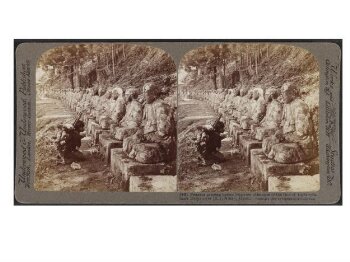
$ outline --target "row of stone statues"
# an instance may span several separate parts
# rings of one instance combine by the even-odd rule
[[[56,90],[51,95],[66,102],[69,107],[79,112],[83,112],[84,120],[87,124],[92,121],[99,125],[103,130],[109,130],[110,135],[115,139],[122,142],[124,153],[130,158],[142,163],[155,163],[169,161],[173,160],[176,155],[176,129],[174,115],[174,106],[163,99],[164,95],[161,88],[153,83],[148,83],[143,86],[142,90],[131,88],[124,89],[120,87],[115,87],[109,90],[106,88],[79,90]]]
[[[318,141],[308,105],[301,99],[297,88],[290,83],[286,83],[279,88],[270,88],[265,90],[259,87],[251,88],[240,86],[234,89],[209,91],[187,90],[185,96],[207,101],[219,113],[223,115],[223,119],[228,127],[231,135],[236,130],[242,130],[248,132],[252,138],[261,141],[263,150],[267,157],[279,163],[295,163],[310,160],[318,155]],[[91,120],[96,122],[104,129],[109,129],[111,134],[115,139],[123,142],[123,152],[140,163],[155,163],[174,159],[176,154],[176,129],[174,115],[174,107],[161,98],[161,88],[152,83],[146,83],[141,90],[133,88],[124,89],[117,87],[110,90],[106,88],[80,90],[58,90],[53,95],[67,102],[70,107],[83,112],[85,121]]]
[[[261,141],[263,150],[267,157],[279,163],[292,163],[303,162],[315,158],[318,154],[318,140],[310,113],[310,109],[306,103],[301,99],[297,87],[289,83],[285,83],[279,88],[270,88],[265,90],[259,87],[249,88],[241,86],[234,89],[224,90],[187,90],[181,96],[207,101],[217,112],[222,114],[230,135],[239,130],[246,132],[254,139]]]

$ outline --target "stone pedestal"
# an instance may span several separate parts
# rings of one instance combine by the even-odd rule
[[[149,164],[144,164],[137,162],[134,160],[129,158],[123,153],[122,148],[115,148],[111,150],[111,172],[115,175],[121,175],[124,181],[128,181],[131,176],[152,176],[165,175],[169,175],[169,172],[167,172],[168,167],[165,163]]]
[[[93,121],[94,123],[94,118],[89,115],[90,114],[85,114],[84,116],[83,114],[83,119],[85,126],[86,130],[87,130],[89,125],[89,121]]]
[[[92,119],[89,119],[88,122],[87,126],[87,130],[86,130],[88,135],[92,135],[93,131],[94,130],[98,128],[99,127],[98,123],[94,122],[96,121]]]
[[[91,147],[92,139],[90,136],[87,136],[81,139],[81,143],[80,150],[86,150],[90,148]]]
[[[119,141],[112,138],[111,137],[108,132],[108,134],[101,134],[99,138],[100,152],[100,153],[108,164],[109,163],[111,162],[111,150],[115,148],[121,148],[122,146],[122,141]]]
[[[130,177],[129,186],[129,192],[176,192],[177,190],[177,176],[161,175],[157,175],[155,176],[132,176]]]
[[[270,177],[293,176],[309,176],[319,174],[319,159],[317,158],[310,161],[304,163],[286,164],[281,164],[267,158],[261,149],[252,149],[250,159],[251,157],[251,172],[256,176],[261,178],[266,184],[266,190],[267,188],[267,182]]]
[[[94,129],[93,128],[92,139],[93,144],[98,145],[99,143],[99,139],[102,134],[104,134],[108,135],[109,133],[109,129],[103,129],[99,127]]]
[[[242,135],[239,139],[239,143],[240,151],[243,155],[245,160],[246,160],[247,165],[250,165],[250,154],[252,149],[257,149],[262,148],[262,142],[259,141],[251,138],[251,137],[246,135]]]
[[[244,130],[242,128],[238,127],[234,127],[232,131],[231,130],[232,134],[232,139],[234,147],[235,146],[239,146],[240,140],[240,135],[241,137],[244,133]]]
[[[268,192],[314,192],[319,191],[320,187],[320,174],[317,174],[313,175],[306,175],[300,176],[302,175],[289,176],[269,177],[268,180]]]
[[[225,157],[225,158],[229,156],[232,152],[232,138],[228,137],[227,137],[222,140],[221,141],[221,146],[220,151]]]

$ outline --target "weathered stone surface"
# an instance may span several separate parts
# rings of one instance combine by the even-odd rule
[[[94,130],[98,127],[99,127],[98,123],[96,123],[93,119],[89,119],[88,122],[87,129],[87,133],[88,135],[92,135],[93,134],[93,130]]]
[[[263,139],[263,150],[267,157],[279,163],[296,163],[304,161],[308,161],[318,156],[318,144],[310,114],[311,112],[307,104],[297,95],[296,86],[290,83],[284,83],[281,89],[282,95],[287,102],[283,105],[283,115],[280,129],[277,135]]]
[[[262,148],[262,142],[253,139],[248,136],[244,135],[243,135],[239,137],[240,145],[240,150],[243,155],[245,160],[248,165],[250,164],[250,153],[252,149]]]
[[[122,141],[119,141],[112,138],[111,137],[109,134],[101,134],[99,138],[100,152],[104,158],[107,163],[110,163],[111,161],[111,150],[114,148],[121,148],[122,146]]]
[[[97,130],[101,130],[102,129],[100,125],[97,123],[93,122],[91,125],[91,135],[93,136],[95,135]],[[93,139],[95,139],[94,136]]]
[[[269,177],[268,180],[268,191],[271,192],[312,192],[319,191],[320,187],[320,174],[316,174],[309,176],[305,175],[287,176]]]
[[[102,134],[109,134],[109,129],[95,128],[93,131],[92,136],[93,144],[95,144],[95,145],[99,144],[99,139]]]
[[[162,175],[150,176],[132,176],[130,177],[129,186],[129,192],[176,192],[177,190],[177,176]]]
[[[284,176],[307,175],[313,175],[319,173],[319,159],[317,158],[307,162],[303,163],[304,162],[292,164],[281,164],[267,158],[261,149],[251,149],[251,172],[255,175],[262,178],[266,182],[270,176]]]
[[[124,181],[128,181],[131,176],[145,176],[152,175],[150,176],[163,175],[169,175],[168,167],[165,163],[149,164],[143,164],[129,158],[123,153],[122,148],[115,148],[111,150],[111,172],[115,175],[121,175]]]
[[[91,145],[92,139],[90,136],[87,136],[81,139],[81,143],[80,150],[85,150],[89,149]]]
[[[86,130],[88,130],[89,126],[89,121],[93,121],[93,118],[88,114],[83,114],[83,117],[82,118],[85,125]]]
[[[238,146],[240,141],[240,137],[245,134],[244,130],[241,128],[235,127],[233,130],[233,139],[232,137],[233,141],[233,144],[236,146]]]
[[[227,137],[222,140],[221,141],[221,146],[220,151],[225,157],[229,156],[232,152],[232,139],[231,137]]]
[[[115,131],[115,138],[122,141],[123,139],[128,137],[134,134],[139,128],[137,127],[116,127],[114,133]]]

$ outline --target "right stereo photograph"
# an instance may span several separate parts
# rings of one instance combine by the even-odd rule
[[[319,159],[319,95],[320,75],[317,60],[309,51],[299,47],[285,44],[263,43],[206,44],[185,54],[180,63],[178,73],[178,89],[177,158],[178,192],[311,192],[320,190]]]

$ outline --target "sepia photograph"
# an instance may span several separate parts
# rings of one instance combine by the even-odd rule
[[[42,54],[37,63],[36,76],[36,128],[35,173],[34,188],[39,191],[129,191],[133,192],[144,191],[176,191],[176,138],[177,70],[172,58],[163,50],[145,45],[113,43],[78,44],[62,45],[51,49]]]
[[[320,187],[319,160],[319,87],[320,75],[317,60],[309,51],[295,46],[270,43],[228,43],[220,44],[204,45],[185,54],[179,65],[178,136],[178,183],[179,191],[192,192],[251,192],[257,191],[280,192],[309,192],[318,191]]]
[[[336,200],[341,194],[339,107],[341,56],[341,50],[336,43],[309,43],[301,41],[227,41],[169,42],[101,40],[85,42],[74,40],[68,42],[27,43],[18,46],[17,52],[18,114],[18,141],[17,190],[48,203],[51,192],[65,192],[57,200],[89,203],[176,204],[279,203],[288,196],[288,204],[301,203],[324,203],[327,199]],[[28,195],[20,195],[21,199],[28,199]]]

